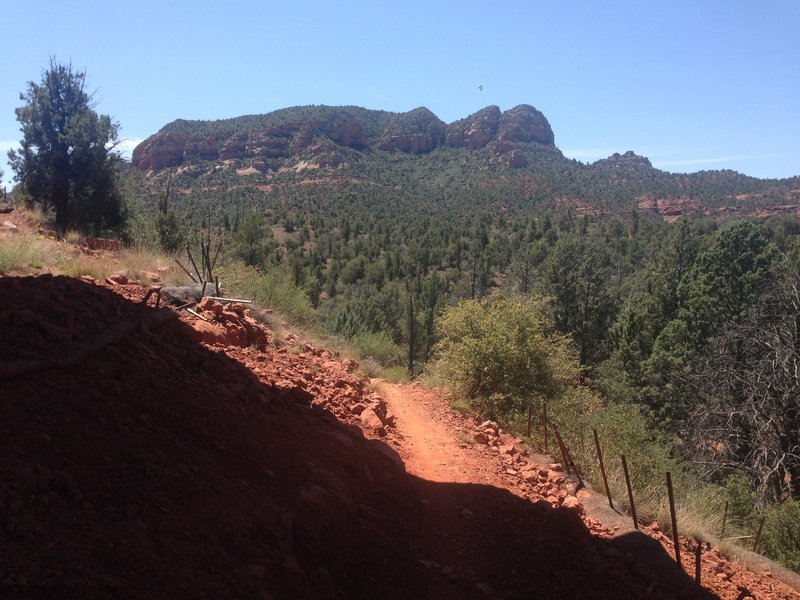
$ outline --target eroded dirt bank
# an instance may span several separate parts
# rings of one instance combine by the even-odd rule
[[[436,394],[413,386],[383,387],[383,399],[345,362],[310,344],[277,345],[271,331],[248,332],[259,326],[249,311],[208,306],[209,323],[187,315],[178,318],[142,303],[143,288],[46,276],[0,279],[0,557],[0,597],[177,598],[641,598],[694,597],[696,590],[689,578],[657,567],[669,555],[657,549],[646,559],[629,552],[600,527],[580,515],[580,506],[564,507],[572,491],[543,465],[534,465],[515,451],[466,442],[475,425],[451,413]],[[736,585],[746,585],[760,597],[788,598],[793,593],[762,574],[746,580],[739,570],[723,562],[722,571],[708,574],[713,589],[704,595],[736,598]],[[243,335],[253,346],[228,346]]]

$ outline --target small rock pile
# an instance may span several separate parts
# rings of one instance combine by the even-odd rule
[[[564,472],[563,466],[558,463],[552,463],[545,467],[530,460],[528,450],[522,440],[503,431],[496,422],[488,420],[475,425],[472,435],[473,440],[478,444],[483,444],[500,455],[505,465],[505,474],[521,480],[526,484],[524,488],[526,492],[544,498],[555,507],[561,506],[572,509],[582,515],[584,514],[583,506],[578,498],[579,484]]]
[[[233,302],[224,304],[208,297],[203,297],[197,305],[197,310],[206,320],[194,318],[187,321],[195,332],[192,337],[193,341],[210,344],[220,343],[225,346],[231,346],[263,348],[268,341],[267,332],[253,316],[250,310],[242,304]]]

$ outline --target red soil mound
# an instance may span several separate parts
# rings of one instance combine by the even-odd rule
[[[0,561],[0,597],[67,598],[622,598],[694,596],[693,582],[676,570],[643,569],[636,556],[616,549],[611,541],[590,535],[575,511],[528,500],[489,485],[430,482],[407,474],[397,453],[385,441],[396,435],[385,406],[346,365],[309,346],[297,357],[274,346],[267,331],[261,349],[212,346],[194,341],[196,331],[168,310],[140,304],[145,290],[127,285],[107,286],[60,277],[0,278]],[[648,564],[670,558],[657,552]]]

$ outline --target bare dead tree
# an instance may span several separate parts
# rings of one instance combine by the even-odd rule
[[[692,382],[699,402],[685,425],[685,439],[703,473],[708,477],[721,470],[741,470],[752,480],[760,502],[776,501],[789,496],[800,499],[800,276],[794,273],[766,292],[748,317],[719,334],[695,373]]]

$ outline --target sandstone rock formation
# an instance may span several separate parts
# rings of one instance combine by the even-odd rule
[[[184,151],[188,138],[186,133],[160,131],[135,147],[132,154],[132,164],[140,169],[157,171],[164,168],[181,164],[184,156]]]
[[[495,135],[499,126],[501,112],[498,106],[489,106],[466,118],[455,122],[448,125],[446,133],[446,144],[450,147],[476,149],[484,147]]]
[[[446,124],[427,108],[421,107],[399,116],[391,126],[387,128],[378,143],[378,147],[382,150],[392,151],[396,150],[418,154],[430,152],[443,143],[445,138]]]
[[[646,157],[638,155],[629,150],[623,154],[615,153],[605,159],[601,159],[595,162],[595,165],[629,169],[644,168],[653,169],[652,165],[649,159]]]
[[[502,142],[532,142],[553,146],[554,142],[554,135],[549,123],[543,114],[530,105],[519,105],[501,114],[497,139]]]
[[[553,130],[543,114],[530,105],[520,105],[502,113],[498,106],[489,106],[465,118],[447,125],[427,108],[421,107],[405,113],[394,114],[351,107],[319,107],[287,109],[266,115],[226,120],[209,124],[181,121],[169,125],[137,146],[133,153],[132,166],[147,171],[211,160],[243,160],[261,172],[271,168],[293,167],[286,160],[309,160],[321,168],[337,166],[345,162],[341,150],[379,149],[384,151],[422,154],[429,153],[442,146],[479,150],[491,144],[492,153],[510,167],[519,168],[528,165],[522,146],[533,143],[554,146]]]

